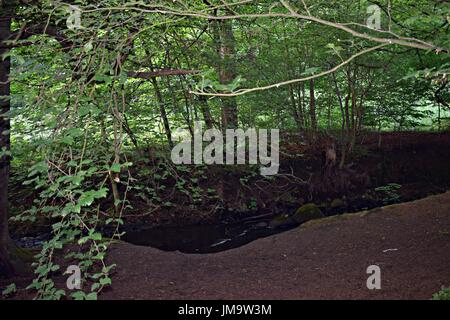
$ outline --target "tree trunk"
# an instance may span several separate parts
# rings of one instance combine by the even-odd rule
[[[331,109],[332,107],[332,96],[330,95],[328,96],[327,111],[327,126],[328,130],[330,130],[332,125]]]
[[[0,277],[8,277],[14,275],[15,271],[8,252],[8,244],[10,241],[8,230],[7,215],[7,205],[8,207],[7,196],[8,191],[7,188],[7,183],[4,184],[4,181],[8,181],[9,171],[8,167],[0,168],[0,179],[2,179],[2,184],[0,187],[0,251]]]
[[[343,137],[342,150],[340,163],[339,167],[342,169],[345,163],[346,159],[347,152],[349,141],[348,143],[350,131],[350,124],[349,105],[349,101],[350,97],[348,94],[345,98],[345,103],[344,107],[345,115],[345,126],[346,130],[344,135]]]
[[[305,107],[306,103],[305,98],[305,85],[306,84],[302,83],[298,85],[297,86],[297,91],[299,112],[300,121],[301,121],[304,130],[307,126],[307,117],[304,115],[306,114]]]
[[[235,52],[235,40],[232,28],[232,22],[227,20],[219,21],[219,38],[220,44],[219,53],[220,57],[219,78],[219,82],[225,85],[229,84],[234,80],[236,76],[234,56]],[[223,104],[222,109],[222,125],[223,129],[232,128],[237,128],[238,124],[237,105],[236,97],[224,97],[222,100]]]
[[[232,27],[232,20],[224,20],[222,21],[213,21],[212,23],[215,45],[219,59],[216,67],[218,74],[219,82],[223,85],[228,85],[236,78],[235,61],[235,40]],[[238,128],[238,109],[236,97],[224,97],[221,99],[222,103],[222,117],[221,122],[222,130]],[[232,175],[225,175],[220,177],[220,185],[218,189],[221,199],[223,199],[225,207],[230,207],[236,200],[235,196],[236,192],[235,185],[240,181],[235,181],[235,177]]]
[[[317,127],[316,108],[315,90],[315,86],[314,79],[312,79],[311,78],[309,87],[310,93],[310,100],[309,109],[311,124],[311,128],[314,138],[316,131],[317,133]]]
[[[289,85],[288,87],[289,93],[289,98],[291,102],[291,106],[293,117],[298,129],[299,129],[300,132],[303,128],[303,125],[299,114],[298,111],[293,88],[293,85]]]
[[[9,236],[8,227],[8,188],[10,165],[10,156],[4,153],[10,151],[10,120],[5,115],[10,109],[10,85],[9,81],[10,67],[10,58],[1,59],[8,51],[5,45],[5,41],[10,37],[11,17],[6,15],[0,15],[0,104],[0,276],[9,276],[14,275],[15,271],[8,252],[8,246],[11,241]]]
[[[212,129],[214,124],[214,122],[210,112],[208,104],[207,99],[205,96],[201,96],[199,97],[200,105],[200,109],[202,113],[207,129]]]
[[[173,145],[172,135],[169,122],[164,104],[163,98],[157,81],[156,78],[151,78],[151,81],[153,85],[155,92],[156,97],[159,107],[160,113],[163,123],[168,142],[171,149],[173,148],[174,144]]]
[[[183,112],[180,107],[176,91],[174,89],[169,78],[166,78],[167,86],[169,92],[170,98],[171,96],[173,106],[173,110],[176,110],[176,112],[180,112],[185,120],[192,138],[194,138],[194,132],[192,123],[191,118],[191,114],[190,109],[188,104],[186,102],[186,108]],[[185,92],[184,87],[181,91]],[[164,108],[164,112],[165,114],[165,110]],[[168,120],[167,123],[168,125]],[[167,127],[166,130],[167,132]],[[170,127],[169,130],[170,132]]]
[[[351,139],[349,149],[349,150],[350,155],[353,151],[356,142],[357,128],[357,118],[358,116],[356,96],[356,73],[351,83],[351,108],[352,126]]]

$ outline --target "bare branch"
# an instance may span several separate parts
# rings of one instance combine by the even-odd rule
[[[131,78],[135,78],[148,79],[158,77],[177,75],[181,75],[196,74],[202,72],[199,70],[192,70],[172,69],[164,69],[160,70],[151,72],[127,72],[127,76]]]
[[[290,12],[286,13],[276,13],[272,12],[268,13],[244,14],[224,15],[214,15],[210,14],[206,11],[180,11],[173,8],[153,5],[127,6],[107,7],[103,7],[81,10],[85,13],[91,13],[103,11],[124,10],[132,10],[144,13],[155,13],[159,14],[197,18],[212,20],[224,20],[250,18],[291,18],[305,20],[338,29],[350,34],[356,37],[380,43],[389,44],[393,44],[425,50],[433,50],[437,53],[443,53],[450,54],[450,49],[442,48],[430,43],[414,38],[406,38],[396,35],[395,38],[384,38],[370,35],[370,34],[357,31],[352,29],[345,24],[332,22],[318,17],[307,15],[298,14],[285,0],[280,0],[280,3]],[[372,30],[372,32],[380,32],[377,30]],[[381,32],[387,32],[382,30]]]
[[[231,93],[212,93],[191,91],[192,94],[207,96],[227,97],[238,96],[243,95],[251,92],[262,91],[299,82],[302,82],[321,77],[334,73],[342,67],[346,65],[356,58],[370,52],[377,50],[381,48],[390,45],[388,44],[382,44],[377,46],[366,49],[357,53],[353,55],[348,59],[333,68],[323,72],[317,74],[302,78],[294,79],[265,86],[261,87],[257,87],[245,89],[241,89]]]

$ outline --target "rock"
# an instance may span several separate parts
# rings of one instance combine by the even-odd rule
[[[344,201],[338,198],[337,198],[333,200],[332,201],[330,205],[331,208],[338,208],[343,207],[347,204]]]
[[[313,203],[309,203],[302,206],[298,209],[292,217],[295,222],[300,224],[311,220],[318,219],[325,217],[319,208]]]
[[[256,224],[255,223],[254,228],[261,229],[259,228],[264,228],[268,227],[268,223],[266,222],[260,222]]]
[[[294,224],[295,222],[292,218],[287,215],[276,216],[273,220],[270,221],[269,226],[272,228],[276,228],[284,226],[288,226]]]

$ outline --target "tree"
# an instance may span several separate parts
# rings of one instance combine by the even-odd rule
[[[8,190],[10,167],[10,122],[9,118],[10,104],[10,81],[9,77],[10,73],[10,60],[8,45],[7,41],[11,38],[11,27],[12,15],[10,9],[2,3],[0,17],[0,275],[7,276],[16,273],[10,258],[9,246],[11,242],[8,229]]]
[[[220,56],[219,71],[219,80],[222,85],[230,85],[236,77],[235,62],[235,40],[232,27],[232,21],[221,21],[219,24],[219,39],[215,40],[220,42],[219,52]],[[222,122],[222,128],[237,128],[238,124],[238,111],[237,102],[235,97],[223,97]]]
[[[247,1],[229,3],[221,1],[155,1],[150,4],[124,1],[119,7],[116,1],[93,2],[84,0],[75,2],[83,8],[83,29],[69,30],[65,27],[66,4],[47,1],[23,1],[27,6],[8,6],[2,1],[0,33],[2,59],[0,69],[1,111],[0,126],[0,175],[0,261],[5,274],[11,272],[7,218],[8,177],[27,176],[26,182],[35,186],[38,194],[26,212],[31,215],[50,216],[56,233],[42,254],[40,264],[53,267],[52,252],[65,244],[86,241],[89,255],[101,261],[108,242],[95,232],[99,219],[106,217],[115,224],[132,204],[127,198],[135,180],[130,173],[134,152],[145,155],[139,148],[146,144],[151,149],[172,147],[172,128],[187,126],[193,135],[192,121],[202,117],[208,129],[217,126],[221,117],[223,130],[241,125],[297,131],[312,130],[318,137],[321,130],[341,130],[347,147],[340,151],[331,141],[327,147],[327,167],[335,169],[336,155],[341,151],[342,165],[358,134],[365,129],[395,127],[408,128],[416,124],[419,117],[415,106],[428,106],[433,98],[445,104],[448,70],[445,66],[447,21],[441,4],[399,2],[399,6],[390,8],[384,18],[393,18],[389,31],[368,30],[363,23],[366,1],[358,8],[349,0],[327,2],[321,1]],[[19,144],[29,153],[33,152],[37,159],[16,154],[17,162],[11,161],[9,151]],[[9,115],[11,109],[21,116],[13,118],[12,147],[10,142]],[[234,179],[224,179],[231,184],[230,190],[224,190],[224,197],[235,197]],[[411,71],[410,84],[401,83],[402,91],[395,85]],[[425,89],[418,94],[411,89],[420,79]],[[13,110],[19,95],[26,96],[20,110]],[[190,182],[173,175],[181,190]],[[13,59],[13,84],[9,80],[11,55]],[[409,14],[417,19],[399,25]],[[39,274],[39,283],[47,283],[46,274]],[[415,16],[427,12],[425,23]],[[156,79],[163,76],[172,77],[167,82]],[[26,123],[22,132],[16,120]]]

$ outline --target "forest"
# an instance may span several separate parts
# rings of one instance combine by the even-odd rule
[[[101,0],[94,1],[0,0],[0,294],[0,300],[200,299],[450,299],[450,85],[450,1],[443,0]],[[368,270],[381,270],[381,285]]]

